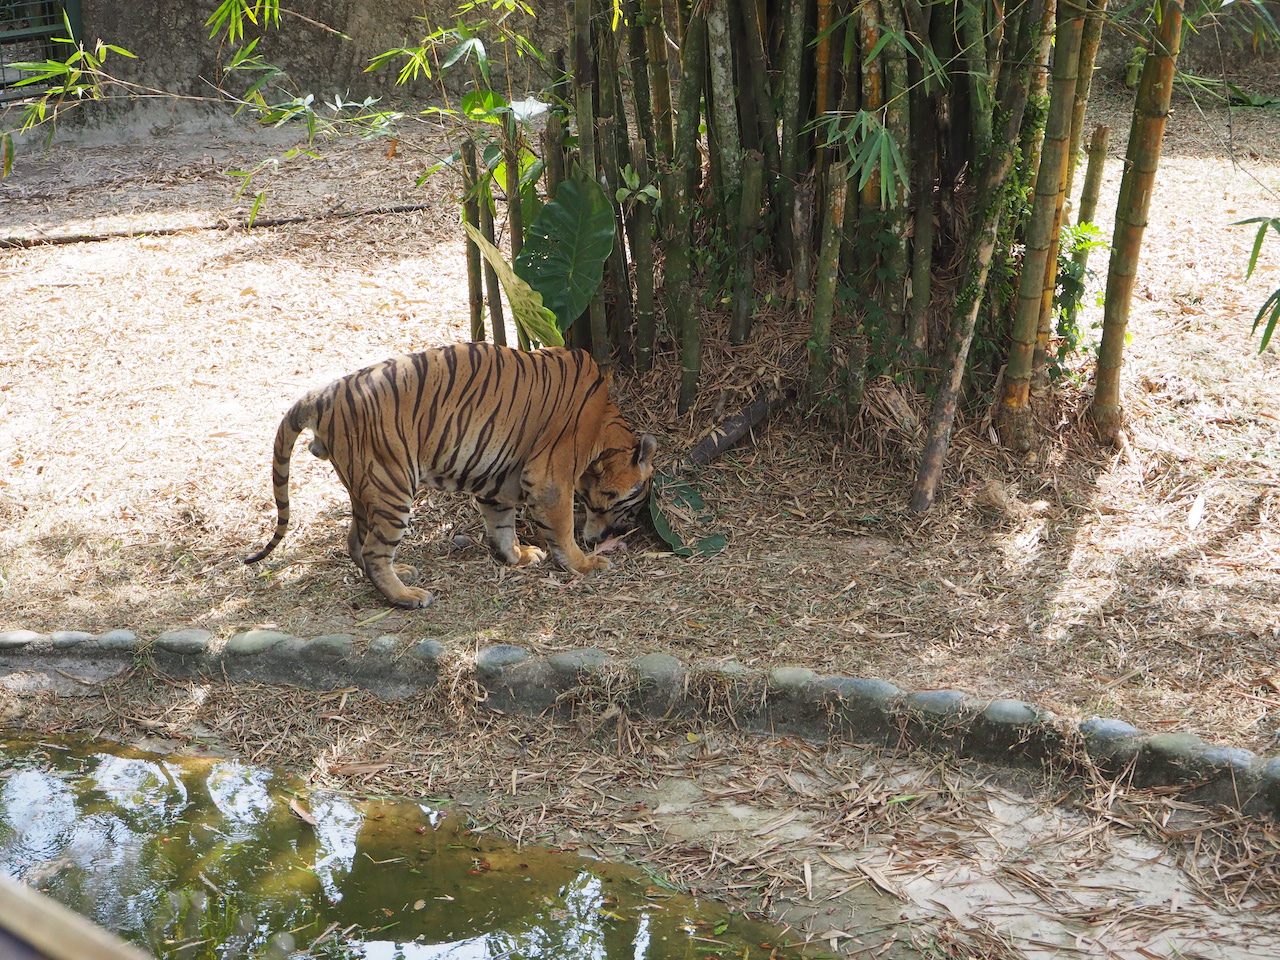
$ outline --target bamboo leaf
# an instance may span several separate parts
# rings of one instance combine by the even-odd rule
[[[561,332],[567,330],[586,308],[600,286],[604,264],[613,249],[615,234],[614,209],[599,184],[577,175],[560,183],[553,200],[545,204],[528,229],[528,236],[515,264],[515,272],[541,294],[542,301],[553,311]]]
[[[247,227],[251,229],[253,227],[256,220],[265,196],[265,190],[257,193],[253,202],[247,221]]]
[[[711,556],[724,549],[728,541],[727,534],[713,533],[688,543],[674,530],[661,504],[661,499],[665,496],[681,514],[691,514],[696,524],[704,527],[714,523],[714,518],[698,491],[688,482],[663,473],[656,473],[653,477],[649,506],[651,519],[660,537],[672,548],[672,552],[681,557]]]
[[[543,304],[542,296],[512,270],[499,250],[469,223],[463,223],[464,228],[469,238],[475,243],[498,277],[516,322],[531,341],[548,346],[564,346],[564,341],[556,322],[556,315]]]

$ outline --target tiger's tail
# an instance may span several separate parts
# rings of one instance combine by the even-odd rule
[[[268,556],[284,538],[289,522],[289,475],[293,448],[298,437],[303,429],[314,429],[316,425],[316,405],[314,395],[308,394],[293,405],[283,418],[278,428],[274,444],[273,461],[273,488],[277,514],[277,523],[272,538],[263,548],[244,558],[244,564],[253,564]]]

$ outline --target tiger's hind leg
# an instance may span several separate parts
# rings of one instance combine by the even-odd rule
[[[501,562],[515,566],[524,566],[539,563],[546,558],[546,552],[538,547],[520,544],[515,531],[515,507],[504,505],[494,500],[476,497],[476,502],[485,524],[486,538],[491,554]]]
[[[363,554],[363,544],[367,531],[367,526],[363,518],[363,514],[353,501],[353,514],[348,533],[347,542],[349,555],[354,564],[368,576]],[[400,578],[414,578],[418,573],[417,568],[409,564],[393,563],[391,568]]]
[[[360,565],[370,580],[392,604],[410,609],[426,607],[434,600],[433,594],[421,588],[406,586],[399,577],[413,568],[393,562],[395,553],[407,529],[411,511],[411,504],[394,502],[388,498],[380,498],[375,502],[368,504],[362,514],[366,519],[360,550]]]

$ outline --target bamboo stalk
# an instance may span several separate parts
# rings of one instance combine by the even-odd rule
[[[1078,224],[1093,222],[1096,211],[1104,169],[1109,137],[1109,127],[1099,124],[1094,128],[1089,147],[1086,171],[1077,220]],[[1073,261],[1080,267],[1080,275],[1084,277],[1089,255],[1089,246],[1082,246],[1073,254]]]
[[[881,58],[871,59],[871,54],[881,37],[880,6],[878,0],[866,0],[860,9],[859,27],[862,44],[862,62],[861,109],[869,113],[877,113],[884,108],[884,88]],[[860,200],[864,211],[877,210],[881,208],[879,172],[870,177],[862,188]]]
[[[1034,195],[1040,168],[1040,156],[1043,144],[1044,127],[1047,119],[1048,103],[1049,62],[1053,43],[1054,26],[1056,17],[1056,0],[1047,0],[1042,21],[1035,71],[1032,78],[1032,87],[1029,97],[1029,109],[1021,133],[1022,151],[1025,167],[1032,173],[1028,185],[1028,192]]]
[[[542,139],[546,189],[548,198],[554,198],[557,189],[565,178],[564,126],[558,112],[552,112],[543,131]]]
[[[575,106],[577,115],[579,164],[585,176],[594,181],[598,181],[597,151],[595,142],[596,128],[594,109],[595,81],[592,59],[592,41],[591,18],[593,0],[574,0],[574,64]],[[588,311],[592,355],[602,370],[612,366],[612,353],[602,299],[597,295],[591,301]]]
[[[660,172],[665,172],[671,163],[674,152],[671,83],[661,0],[642,0],[641,7],[644,24],[649,66],[649,86],[652,102],[653,139],[647,141],[650,147],[655,148]]]
[[[814,56],[815,64],[815,118],[823,118],[830,109],[832,78],[831,54],[834,44],[831,28],[834,18],[834,0],[816,0],[816,47]],[[815,149],[814,171],[820,174],[824,161],[824,150],[819,147]]]
[[[1066,185],[1066,192],[1070,198],[1083,134],[1085,117],[1098,51],[1100,46],[1108,0],[1090,0],[1082,35],[1076,91],[1073,112]]]
[[[483,313],[484,303],[482,284],[481,257],[478,245],[468,237],[466,241],[466,248],[471,340],[482,341],[486,339]],[[461,148],[464,186],[463,221],[479,229],[479,202],[476,195],[478,179],[475,143],[466,139]]]
[[[675,168],[663,179],[663,208],[671,212],[664,247],[665,256],[664,291],[668,321],[679,331],[682,374],[677,410],[682,414],[689,409],[696,394],[701,362],[701,343],[700,316],[690,263],[692,204],[689,192],[689,171],[700,164],[698,148],[699,106],[706,67],[706,20],[700,9],[695,8],[690,14],[682,52],[683,67],[680,84],[680,100],[675,145]]]
[[[983,13],[985,4],[979,0],[963,0],[963,5],[957,4],[955,15],[960,31],[968,81],[973,144],[971,154],[974,164],[980,164],[990,150],[993,120],[991,79],[989,71]]]
[[[792,221],[800,154],[800,140],[806,119],[801,112],[801,75],[805,45],[805,31],[808,0],[787,0],[786,15],[786,29],[782,54],[780,84],[781,136],[778,191],[778,222],[782,242],[776,246],[789,265],[795,249]]]
[[[759,230],[765,157],[759,151],[751,151],[744,154],[741,200],[736,226],[735,244],[737,256],[730,337],[732,343],[739,346],[749,339],[752,322],[755,264],[756,259],[754,242]]]
[[[499,345],[506,345],[507,341],[500,283],[495,271],[486,259],[483,266],[493,342]],[[490,244],[496,244],[492,204],[492,192],[489,185],[493,180],[486,171],[478,197],[479,217],[481,234]]]
[[[907,329],[907,340],[911,348],[921,355],[928,353],[928,310],[932,297],[933,242],[934,236],[934,187],[937,147],[933,99],[918,86],[917,109],[912,113],[913,149],[916,181],[915,186],[914,231],[911,276],[911,292]]]
[[[748,75],[754,94],[754,103],[759,121],[759,136],[764,163],[765,193],[772,199],[774,212],[783,208],[783,200],[778,191],[778,175],[780,168],[780,157],[778,141],[778,119],[769,87],[768,63],[758,7],[753,0],[736,5],[742,15],[743,35],[746,56],[742,58],[743,69]],[[775,242],[781,244],[783,236],[779,229]]]
[[[1183,0],[1164,0],[1159,30],[1145,58],[1138,89],[1120,190],[1111,249],[1095,391],[1089,414],[1102,441],[1115,444],[1123,442],[1120,378],[1125,338],[1138,264],[1168,113],[1177,58],[1180,50]]]
[[[931,506],[941,477],[973,335],[1007,195],[1007,184],[1013,163],[1015,147],[1029,90],[1030,74],[1044,0],[1024,0],[1008,11],[1008,27],[1016,26],[1017,44],[1010,61],[1002,72],[1001,86],[1004,95],[997,105],[1005,124],[993,138],[993,147],[979,177],[977,196],[979,204],[966,239],[962,279],[952,317],[951,336],[931,411],[927,435],[908,507],[920,514]]]
[[[885,126],[897,145],[905,169],[888,212],[887,228],[892,240],[885,258],[885,304],[890,335],[902,338],[906,325],[906,287],[910,265],[910,255],[907,234],[909,215],[909,194],[913,161],[910,140],[910,88],[905,50],[900,42],[893,40],[884,47]],[[906,30],[899,0],[884,0],[880,7],[885,32],[904,37]]]
[[[819,257],[821,268],[817,272],[808,345],[808,382],[810,397],[815,399],[824,391],[830,374],[831,326],[837,288],[839,252],[849,173],[846,160],[831,163],[821,226],[821,241]]]
[[[630,238],[635,277],[636,293],[635,321],[636,325],[635,348],[636,367],[641,373],[651,368],[655,339],[655,321],[654,292],[655,278],[653,256],[653,208],[644,197],[636,197],[627,219],[630,230]],[[641,140],[633,140],[630,149],[632,162],[640,187],[646,186],[650,179],[646,144]]]
[[[515,124],[514,118],[508,116],[503,145],[504,164],[506,174],[504,187],[506,194],[508,213],[508,228],[512,262],[518,257],[522,248],[524,235],[523,216],[519,185],[520,176]],[[527,351],[531,345],[523,328],[517,323],[516,330],[518,346]]]
[[[707,111],[712,118],[721,177],[720,186],[722,210],[728,218],[736,208],[740,198],[742,173],[742,149],[737,110],[738,96],[734,80],[728,0],[707,0],[706,7],[708,55],[710,74]]]
[[[597,61],[599,73],[599,113],[597,119],[599,141],[598,166],[615,218],[615,241],[606,264],[607,317],[611,341],[622,362],[629,362],[633,319],[633,306],[626,258],[625,227],[621,209],[615,201],[621,182],[619,167],[619,138],[618,121],[623,107],[615,81],[619,73],[615,39],[611,30],[604,29],[597,36]]]
[[[1034,201],[1019,280],[1018,296],[998,420],[1003,443],[1025,453],[1032,445],[1030,393],[1046,275],[1056,276],[1056,227],[1059,222],[1063,182],[1070,128],[1084,10],[1072,0],[1060,0],[1058,7],[1052,97],[1046,126]]]
[[[639,0],[625,0],[624,9],[628,28],[627,38],[633,99],[639,138],[646,143],[653,143],[655,139],[652,101],[648,71],[647,37]]]

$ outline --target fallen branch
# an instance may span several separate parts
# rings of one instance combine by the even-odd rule
[[[94,242],[150,236],[166,236],[198,231],[215,230],[257,229],[289,225],[321,220],[343,219],[423,211],[438,208],[439,203],[413,203],[382,206],[359,210],[334,210],[318,213],[271,218],[260,217],[251,223],[246,219],[227,220],[211,224],[198,224],[166,228],[111,231],[93,234],[72,234],[42,237],[0,237],[0,249],[23,249],[44,246]]]
[[[697,443],[676,465],[676,472],[680,473],[707,466],[725,453],[743,437],[779,408],[793,400],[795,396],[794,389],[779,393],[772,390],[761,390],[743,407],[724,419]]]

